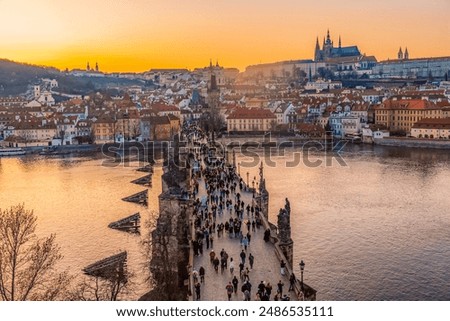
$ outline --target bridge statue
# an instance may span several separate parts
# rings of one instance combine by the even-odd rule
[[[293,241],[291,237],[291,229],[290,218],[291,210],[289,201],[286,197],[285,204],[284,208],[280,208],[279,213],[277,218],[278,232],[279,245],[292,269],[293,259]]]

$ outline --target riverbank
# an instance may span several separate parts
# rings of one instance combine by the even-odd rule
[[[444,149],[450,149],[450,140],[423,139],[395,137],[388,137],[390,138],[377,139],[373,140],[376,145],[396,147],[417,148],[421,148]]]

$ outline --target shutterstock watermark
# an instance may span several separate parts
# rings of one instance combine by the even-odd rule
[[[341,153],[348,141],[330,139],[304,140],[287,139],[279,140],[273,140],[267,135],[257,139],[228,139],[226,143],[220,140],[207,144],[185,140],[161,141],[153,141],[113,144],[103,144],[101,149],[104,159],[102,165],[110,167],[125,166],[143,166],[147,163],[153,163],[162,159],[165,165],[170,165],[179,168],[186,168],[193,155],[200,155],[212,162],[218,159],[225,158],[231,164],[248,168],[258,166],[262,161],[265,167],[279,167],[288,168],[300,166],[304,166],[313,168],[320,167],[340,166],[344,167],[348,165]]]

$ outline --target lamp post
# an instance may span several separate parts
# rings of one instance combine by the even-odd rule
[[[304,288],[303,279],[303,274],[305,266],[305,264],[302,259],[300,263],[299,263],[301,275],[301,289],[303,293]]]

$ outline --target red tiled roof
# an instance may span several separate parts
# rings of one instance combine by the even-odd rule
[[[238,108],[240,109],[235,109],[228,117],[228,119],[276,119],[276,117],[271,111],[267,109],[255,108]]]
[[[160,103],[156,103],[149,105],[149,108],[154,110],[157,112],[174,111],[180,111],[180,110],[177,106]]]
[[[423,118],[417,122],[411,127],[414,128],[421,128],[430,129],[434,128],[439,129],[450,129],[450,118]]]
[[[430,109],[437,108],[437,106],[433,103],[429,101],[420,99],[408,99],[406,100],[387,100],[379,106],[376,107],[376,109]]]

